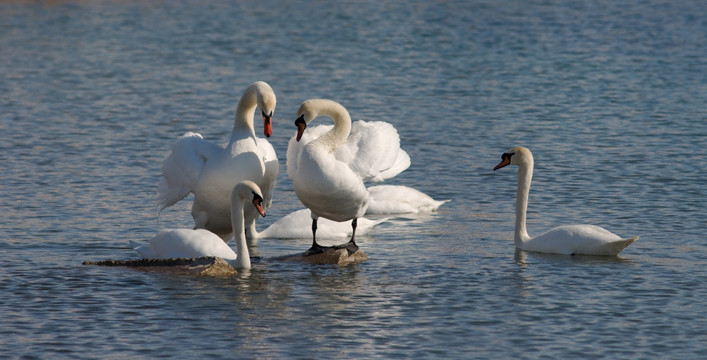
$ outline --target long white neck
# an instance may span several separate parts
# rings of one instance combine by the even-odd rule
[[[235,267],[238,269],[247,269],[251,268],[250,257],[246,241],[244,227],[244,218],[243,203],[236,193],[234,189],[232,196],[231,220],[234,239],[236,243],[237,253],[237,258],[235,261]]]
[[[517,186],[516,207],[516,214],[514,238],[515,245],[518,247],[524,242],[530,239],[526,229],[526,217],[529,193],[533,172],[534,165],[532,158],[530,161],[519,165]]]
[[[252,136],[255,140],[254,121],[254,114],[257,103],[257,88],[253,86],[249,86],[239,100],[236,110],[235,121],[232,133],[232,138],[237,135],[242,135],[244,131],[248,136]]]
[[[346,142],[351,130],[351,119],[349,113],[344,107],[337,103],[332,101],[325,101],[320,104],[319,115],[331,117],[334,123],[334,128],[314,141],[327,147],[330,153],[331,152],[335,151],[338,147]]]

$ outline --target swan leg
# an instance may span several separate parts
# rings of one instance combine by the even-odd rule
[[[323,247],[319,245],[316,241],[317,219],[312,219],[312,226],[313,242],[311,248],[307,250],[304,254],[304,256],[308,256],[323,253],[326,248],[329,248],[327,247]]]
[[[349,255],[351,255],[356,252],[359,248],[355,242],[354,237],[355,239],[355,234],[357,226],[357,218],[354,218],[352,222],[352,235],[351,239],[347,243],[335,246],[334,248],[337,249],[345,248],[347,251]]]

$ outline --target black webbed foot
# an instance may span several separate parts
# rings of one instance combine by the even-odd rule
[[[326,247],[315,244],[306,251],[305,250],[304,257],[323,253],[327,248],[331,248],[330,247]]]

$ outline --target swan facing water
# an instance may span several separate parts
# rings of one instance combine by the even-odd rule
[[[359,249],[355,242],[357,219],[364,215],[369,203],[369,194],[363,181],[381,181],[395,176],[410,166],[410,159],[407,153],[401,149],[397,132],[392,125],[384,122],[370,122],[358,121],[352,125],[350,115],[344,107],[335,101],[323,99],[311,99],[303,102],[298,110],[296,119],[297,135],[289,142],[287,154],[287,170],[297,196],[304,205],[311,210],[313,246],[304,254],[309,255],[323,252],[325,248],[319,245],[316,240],[317,220],[321,217],[340,222],[352,220],[352,235],[348,243],[334,247],[345,248],[351,253]],[[309,123],[319,115],[330,117],[334,123],[333,127],[314,127],[305,133]]]
[[[155,258],[159,259],[176,258],[191,258],[209,256],[219,257],[229,261],[236,269],[247,269],[251,267],[250,257],[244,233],[244,208],[246,208],[244,201],[248,198],[252,198],[253,207],[258,214],[265,217],[265,212],[263,208],[263,196],[258,185],[251,181],[246,180],[239,183],[235,186],[231,194],[231,206],[232,230],[236,244],[237,253],[232,250],[219,236],[205,229],[174,229],[161,231],[150,240],[149,244],[141,246],[131,241],[131,244],[143,258]]]
[[[265,82],[259,81],[253,83],[245,90],[238,103],[230,141],[225,148],[207,141],[198,133],[189,132],[178,139],[162,166],[163,178],[159,185],[157,201],[161,211],[186,197],[190,192],[195,194],[191,212],[197,229],[206,229],[218,235],[226,242],[231,237],[230,194],[235,185],[242,180],[254,181],[262,189],[265,209],[269,207],[272,201],[272,194],[279,168],[278,161],[274,148],[266,139],[256,137],[253,125],[254,114],[256,107],[260,109],[264,124],[264,135],[269,138],[272,133],[272,119],[276,104],[276,97],[271,87]],[[255,221],[259,214],[255,209],[246,209],[245,220],[247,236],[252,237],[255,233]]]
[[[638,236],[623,239],[603,228],[593,225],[570,225],[560,226],[534,237],[530,237],[526,230],[526,216],[529,191],[533,173],[534,161],[531,151],[524,147],[516,147],[503,154],[501,162],[494,167],[494,171],[509,165],[519,165],[516,204],[516,214],[514,238],[515,246],[521,250],[548,253],[572,255],[604,255],[613,256],[617,255],[625,248],[639,238]]]

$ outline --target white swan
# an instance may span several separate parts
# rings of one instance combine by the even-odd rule
[[[378,185],[367,188],[370,196],[369,205],[366,211],[365,215],[381,215],[408,214],[427,213],[435,211],[442,205],[451,200],[446,200],[438,201],[423,193],[413,188],[396,185]]]
[[[131,241],[131,244],[143,258],[156,258],[160,259],[173,258],[191,258],[207,256],[215,256],[228,260],[236,269],[247,269],[251,267],[250,258],[244,232],[244,202],[246,198],[252,197],[253,208],[261,215],[266,216],[263,207],[263,197],[258,185],[251,181],[245,180],[236,185],[231,194],[231,207],[232,229],[237,249],[237,254],[217,235],[205,229],[175,229],[162,231],[149,240],[149,244],[141,246]]]
[[[502,155],[502,161],[494,167],[494,171],[510,164],[519,166],[518,176],[514,241],[516,247],[522,250],[549,253],[573,255],[606,255],[613,256],[618,254],[626,247],[638,239],[638,236],[623,239],[616,235],[600,227],[592,225],[568,225],[557,227],[535,237],[530,237],[526,230],[526,215],[529,191],[532,178],[534,163],[532,153],[525,147],[515,147]]]
[[[304,254],[309,255],[324,251],[316,242],[317,218],[322,217],[339,222],[352,220],[352,235],[349,243],[337,247],[346,247],[351,253],[357,249],[354,239],[358,218],[363,216],[368,206],[369,194],[363,181],[381,181],[398,174],[410,166],[410,159],[407,153],[400,148],[398,134],[394,127],[388,123],[358,121],[352,126],[348,111],[341,105],[334,101],[322,99],[311,99],[303,102],[299,108],[295,124],[298,129],[296,137],[290,140],[287,153],[287,171],[299,200],[312,211],[312,247]],[[334,123],[333,127],[314,129],[305,140],[305,130],[310,122],[319,115],[331,117]]]
[[[293,212],[279,219],[263,231],[256,234],[258,238],[302,239],[311,236],[311,231],[310,222],[312,218],[310,209],[302,209]],[[337,238],[348,237],[352,235],[352,229],[347,223],[332,221],[325,218],[319,218],[317,224],[317,236],[319,239],[326,238]],[[364,235],[369,233],[377,225],[388,220],[388,218],[372,220],[363,217],[358,219],[356,231],[358,235]]]
[[[275,93],[267,83],[260,81],[251,84],[244,92],[238,103],[233,130],[230,141],[225,148],[204,140],[200,134],[189,132],[178,139],[162,166],[163,178],[160,183],[157,200],[161,211],[186,197],[190,192],[195,194],[191,212],[195,222],[195,228],[202,228],[212,231],[226,241],[230,238],[231,232],[229,195],[235,184],[243,180],[250,180],[259,185],[263,192],[264,204],[266,209],[271,205],[273,189],[279,169],[278,160],[273,147],[266,139],[255,137],[253,118],[256,106],[260,109],[264,120],[265,136],[269,137],[272,132],[272,119],[276,103]],[[248,237],[252,237],[255,232],[255,224],[258,214],[254,209],[247,209],[245,213],[246,232]]]

